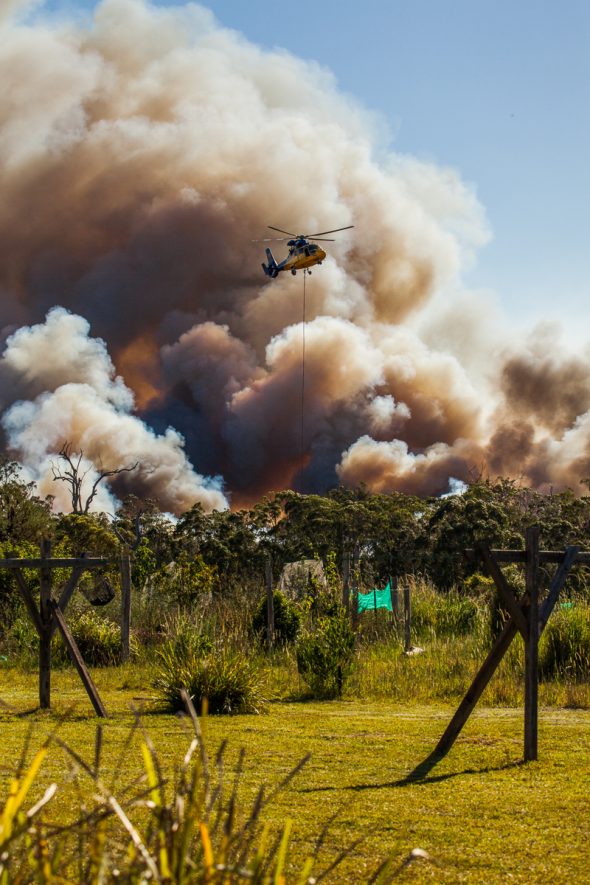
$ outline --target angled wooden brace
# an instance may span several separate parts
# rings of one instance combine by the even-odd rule
[[[87,669],[81,654],[75,641],[68,627],[59,604],[51,599],[50,604],[51,612],[56,625],[59,630],[70,657],[76,668],[97,715],[102,718],[107,718],[107,714],[91,676]]]
[[[492,578],[502,601],[508,610],[524,640],[528,638],[528,621],[512,589],[506,580],[491,551],[488,544],[484,542],[479,542],[476,546],[476,550],[484,564],[488,573]]]
[[[442,757],[449,751],[461,731],[516,635],[525,626],[526,632],[525,643],[528,637],[528,622],[527,615],[530,602],[529,593],[525,594],[520,600],[516,600],[498,566],[488,545],[479,545],[490,557],[483,560],[492,563],[490,572],[497,587],[502,585],[504,590],[508,589],[508,593],[499,591],[507,605],[512,611],[515,606],[508,601],[509,597],[518,607],[519,614],[514,617],[513,611],[479,670],[432,754],[433,757]],[[538,617],[538,637],[542,634],[569,572],[576,560],[579,550],[578,546],[568,546],[556,570],[547,596],[539,608]],[[495,572],[499,573],[501,577],[497,582]]]

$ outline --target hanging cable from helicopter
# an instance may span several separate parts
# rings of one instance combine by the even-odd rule
[[[310,268],[316,265],[320,265],[326,257],[325,250],[316,244],[320,242],[334,242],[334,238],[329,238],[325,235],[351,229],[355,226],[351,225],[314,234],[297,234],[269,225],[269,229],[287,235],[282,237],[276,237],[253,240],[253,242],[287,242],[290,254],[278,264],[270,248],[266,248],[267,263],[261,263],[265,275],[273,279],[277,277],[281,271],[290,270],[294,276],[298,270],[303,270],[303,305],[302,328],[302,363],[301,386],[300,427],[300,461],[303,465],[305,445],[304,447],[305,383],[305,337],[306,315],[306,276],[311,273]]]
[[[303,299],[302,322],[302,364],[301,387],[300,429],[300,461],[303,465],[304,453],[305,449],[304,442],[304,426],[305,404],[305,342],[306,310],[306,275],[311,272],[306,268],[303,268]]]

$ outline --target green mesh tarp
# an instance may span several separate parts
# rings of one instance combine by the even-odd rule
[[[388,611],[393,612],[391,589],[389,581],[384,589],[375,589],[365,594],[358,594],[358,612],[382,608],[386,608]]]

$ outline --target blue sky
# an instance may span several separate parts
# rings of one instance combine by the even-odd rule
[[[458,170],[465,181],[473,185],[487,213],[494,239],[478,253],[476,264],[466,274],[467,285],[494,290],[513,322],[529,326],[542,318],[561,318],[570,332],[584,341],[590,280],[588,197],[590,193],[590,117],[587,110],[590,81],[590,3],[584,0],[447,0],[365,0],[361,5],[332,0],[279,3],[266,0],[208,0],[207,5],[223,25],[236,29],[261,47],[282,47],[301,57],[317,61],[334,72],[340,88],[383,116],[391,133],[391,148]],[[90,0],[76,3],[50,0],[49,6],[81,10],[96,5]]]

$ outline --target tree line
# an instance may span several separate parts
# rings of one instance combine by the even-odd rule
[[[229,592],[236,587],[261,587],[267,558],[271,556],[275,578],[286,562],[317,558],[339,570],[344,556],[349,554],[358,565],[359,576],[367,586],[409,574],[420,575],[429,579],[441,591],[463,584],[476,566],[466,561],[462,551],[484,538],[497,547],[522,547],[524,530],[531,524],[540,524],[542,549],[560,549],[571,543],[590,550],[590,496],[577,497],[569,490],[541,495],[507,478],[474,481],[463,493],[441,498],[421,498],[400,493],[374,494],[362,487],[352,490],[339,487],[323,496],[284,491],[265,497],[250,508],[206,514],[198,503],[175,520],[160,511],[156,501],[126,497],[115,517],[89,512],[53,513],[51,498],[41,499],[36,495],[34,484],[24,481],[18,463],[5,457],[0,463],[0,543],[3,553],[29,554],[42,537],[51,537],[55,548],[70,556],[88,552],[116,559],[123,547],[133,550],[133,579],[139,590],[146,581],[174,563],[186,593],[195,585],[213,592]],[[0,595],[5,601],[11,592],[9,576],[0,574]],[[576,589],[585,590],[589,575],[585,569],[576,570]]]

